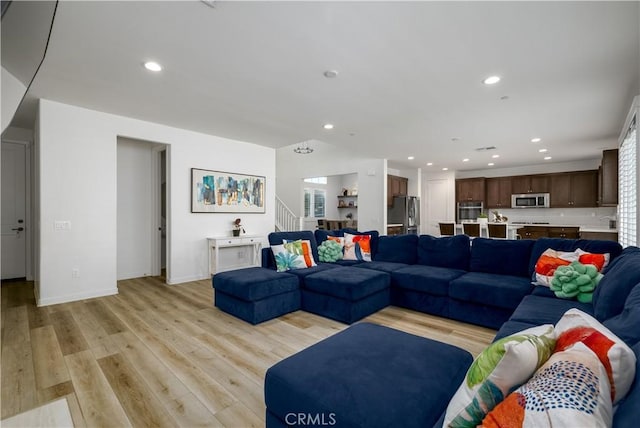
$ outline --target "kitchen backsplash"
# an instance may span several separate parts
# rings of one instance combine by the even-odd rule
[[[553,224],[571,226],[583,226],[609,228],[609,219],[616,219],[617,207],[605,207],[603,208],[536,208],[514,209],[498,209],[497,211],[508,218],[508,223],[519,222],[546,222]],[[491,213],[495,210],[489,208],[488,212],[490,220],[492,219]]]

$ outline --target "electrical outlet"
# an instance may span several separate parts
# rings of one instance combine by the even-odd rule
[[[72,278],[80,278],[80,270],[77,268],[73,268],[72,271]]]

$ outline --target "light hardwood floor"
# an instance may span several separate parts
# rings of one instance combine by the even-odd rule
[[[32,283],[12,282],[2,284],[2,321],[1,414],[3,419],[63,397],[67,398],[75,427],[180,426],[259,427],[264,425],[263,379],[266,369],[282,359],[347,327],[343,324],[301,311],[254,326],[213,308],[213,293],[209,280],[167,287],[162,278],[149,277],[118,282],[119,295],[39,308],[35,307]],[[460,346],[477,355],[493,338],[496,331],[389,306],[365,320]]]

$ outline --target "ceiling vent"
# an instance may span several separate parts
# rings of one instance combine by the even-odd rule
[[[480,147],[475,149],[475,151],[487,151],[494,150],[498,149],[494,146],[489,146],[485,147]]]

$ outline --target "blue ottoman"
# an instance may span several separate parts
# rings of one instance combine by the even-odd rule
[[[216,307],[254,325],[300,309],[301,298],[298,277],[284,272],[280,273],[270,269],[255,267],[218,273],[213,276],[212,283],[215,295],[214,302]]]
[[[302,309],[309,312],[350,324],[385,307],[390,304],[390,277],[388,273],[366,269],[358,269],[354,267],[337,267],[332,269],[313,274],[306,277],[302,286]]]
[[[325,425],[374,428],[381,427],[433,427],[447,407],[448,403],[462,381],[473,357],[463,349],[374,324],[359,323],[278,363],[267,370],[265,380],[266,428],[309,425]],[[305,418],[305,423],[299,424],[300,415]],[[317,423],[309,424],[310,419]]]

